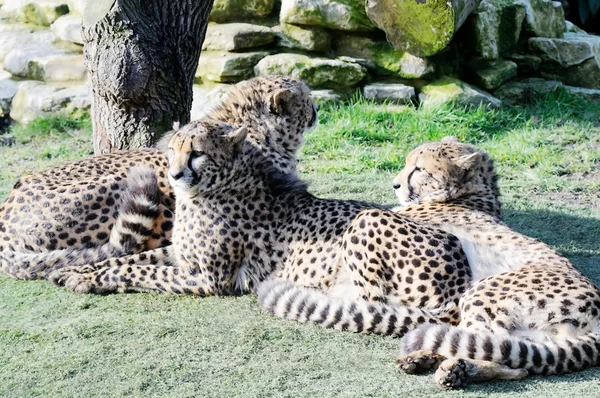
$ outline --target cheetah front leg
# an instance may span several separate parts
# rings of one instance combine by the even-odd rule
[[[178,266],[125,264],[106,267],[90,272],[76,272],[79,270],[60,270],[51,274],[50,279],[54,284],[65,287],[78,293],[92,293],[139,292],[153,292],[167,294],[207,296],[214,294],[215,286],[208,278],[196,272],[191,272]]]
[[[488,361],[458,358],[451,358],[443,361],[438,368],[435,374],[435,379],[438,386],[443,389],[463,389],[470,383],[497,379],[502,380],[513,380],[524,379],[529,375],[526,369],[513,369],[508,366]]]

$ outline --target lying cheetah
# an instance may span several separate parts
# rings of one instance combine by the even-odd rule
[[[45,278],[49,271],[63,266],[92,263],[169,244],[173,226],[174,196],[167,179],[168,162],[160,149],[142,149],[133,151],[115,153],[83,160],[21,178],[0,208],[0,264],[3,271],[14,277],[24,279]],[[296,152],[301,145],[303,132],[317,123],[316,107],[310,98],[308,88],[299,80],[281,76],[266,76],[256,78],[237,84],[223,103],[211,112],[211,118],[232,123],[237,126],[249,124],[255,127],[248,138],[279,170],[288,173],[296,172]],[[153,167],[154,172],[140,170],[127,178],[128,169],[134,166]],[[158,185],[158,195],[147,188]],[[123,197],[131,198],[127,207]],[[136,216],[135,209],[142,213]]]
[[[169,179],[177,197],[176,219],[171,250],[156,250],[122,259],[109,260],[99,265],[62,268],[49,277],[54,282],[79,292],[152,291],[176,294],[217,295],[253,290],[263,281],[271,277],[258,291],[261,304],[279,315],[317,322],[326,327],[400,335],[422,322],[452,322],[452,307],[462,293],[469,277],[466,259],[457,239],[437,229],[417,224],[405,217],[379,209],[372,210],[373,205],[351,201],[327,200],[313,197],[294,173],[283,173],[271,164],[267,157],[244,141],[247,131],[207,119],[184,127],[173,135],[168,145]],[[328,298],[322,305],[319,299],[324,293],[298,285],[326,290],[336,287],[337,298]],[[339,261],[348,264],[343,275],[339,270]],[[374,253],[373,244],[383,251]]]
[[[405,167],[394,181],[394,188],[401,204],[409,206],[398,208],[399,212],[419,221],[449,232],[458,237],[467,256],[474,284],[460,300],[461,323],[456,327],[445,325],[424,325],[408,333],[401,342],[401,354],[397,360],[398,366],[409,373],[420,373],[437,366],[435,377],[438,385],[444,389],[464,388],[469,382],[493,379],[521,379],[530,374],[556,374],[573,371],[600,364],[600,290],[578,272],[569,261],[547,245],[512,230],[501,222],[495,175],[492,164],[486,154],[472,146],[446,140],[446,142],[423,144],[408,154]]]

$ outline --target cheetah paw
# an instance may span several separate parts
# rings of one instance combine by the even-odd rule
[[[467,385],[469,381],[468,370],[468,364],[462,359],[452,358],[441,363],[435,374],[435,379],[438,386],[439,387],[446,390],[457,389],[464,389]]]
[[[68,267],[54,271],[50,274],[49,279],[54,285],[65,287],[78,293],[90,293],[93,289],[93,284],[89,274],[77,272],[84,267]],[[73,268],[75,269],[68,269]]]
[[[419,350],[407,355],[402,355],[397,357],[396,362],[398,369],[408,374],[422,374],[438,366],[445,359],[442,355],[435,354],[427,350]]]

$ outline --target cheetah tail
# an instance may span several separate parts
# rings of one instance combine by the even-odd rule
[[[287,281],[277,280],[267,280],[259,285],[257,289],[258,302],[261,307],[277,317],[294,320],[303,323],[313,323],[323,327],[356,332],[364,332],[388,335],[403,335],[410,330],[423,323],[449,323],[459,315],[456,305],[452,304],[441,310],[429,310],[412,307],[397,306],[379,303],[369,303],[363,300],[351,300],[334,298],[319,290],[299,286]]]
[[[145,244],[151,236],[154,224],[160,215],[160,192],[156,175],[152,168],[145,166],[137,166],[129,169],[127,180],[127,189],[124,193],[116,222],[111,232],[109,243],[118,253],[131,254],[143,250]]]
[[[406,355],[419,350],[431,351],[447,358],[467,358],[494,362],[516,369],[525,369],[531,374],[558,374],[580,370],[592,366],[600,366],[600,335],[597,331],[566,339],[545,338],[544,341],[533,341],[516,336],[502,337],[486,331],[480,331],[474,332],[446,325],[423,325],[405,335],[401,342],[401,355]]]
[[[154,169],[147,167],[132,167],[129,172],[127,182],[127,189],[123,195],[118,217],[109,237],[109,241],[98,247],[75,249],[66,249],[40,253],[18,252],[5,249],[0,252],[0,268],[9,275],[18,279],[44,279],[52,270],[68,266],[74,266],[97,263],[107,259],[135,253],[144,250],[144,245],[151,236],[154,224],[160,215],[160,194]]]

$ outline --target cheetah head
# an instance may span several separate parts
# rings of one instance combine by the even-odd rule
[[[412,150],[407,156],[405,166],[393,180],[393,188],[400,204],[404,206],[424,202],[443,202],[478,193],[490,194],[497,198],[499,196],[494,168],[491,160],[485,152],[475,146],[460,143],[456,137],[446,137],[439,142],[425,143]]]
[[[310,96],[310,90],[302,81],[288,76],[268,75],[253,78],[236,84],[222,103],[209,114],[210,118],[229,122],[237,126],[243,125],[253,126],[247,138],[260,146],[273,147],[276,153],[286,153],[290,158],[294,158],[303,141],[303,133],[314,127],[318,121],[317,108]]]
[[[192,196],[211,191],[226,184],[231,177],[228,171],[232,169],[238,155],[242,151],[247,132],[245,127],[236,128],[226,123],[209,119],[203,119],[186,125],[168,136],[167,151],[167,156],[169,163],[168,178],[171,185],[177,195],[185,194]]]

